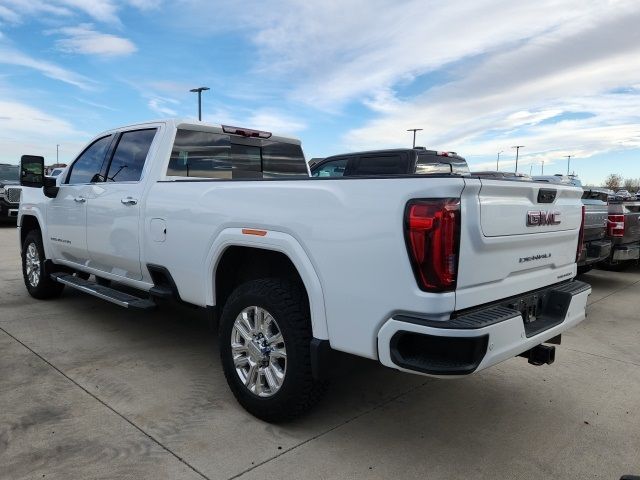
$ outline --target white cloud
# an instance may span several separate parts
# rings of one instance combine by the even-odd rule
[[[102,33],[95,30],[91,24],[82,24],[75,27],[67,27],[59,29],[55,32],[67,37],[56,41],[56,47],[63,52],[106,57],[111,57],[127,55],[134,53],[137,49],[135,45],[129,40],[115,35]]]
[[[20,17],[16,12],[12,10],[7,7],[0,4],[0,20],[5,21],[11,23],[16,23],[19,21]]]
[[[51,154],[55,155],[55,143],[63,144],[64,159],[77,152],[81,146],[81,142],[76,141],[80,137],[89,137],[85,133],[77,131],[71,124],[64,120],[33,107],[19,102],[0,100],[0,161],[7,161],[11,163],[18,163],[21,155],[26,154],[44,155],[48,162],[52,161]]]
[[[9,18],[3,19],[15,23],[21,21],[25,17],[33,16],[50,15],[61,17],[71,17],[79,14],[87,16],[99,22],[120,26],[121,22],[117,12],[124,6],[130,6],[143,10],[158,8],[164,0],[124,0],[120,1],[110,0],[0,0],[0,20],[4,11]]]
[[[0,64],[5,64],[29,68],[36,70],[46,76],[75,86],[87,90],[92,89],[95,85],[91,80],[81,75],[66,69],[50,62],[34,58],[20,52],[7,48],[0,47]]]
[[[180,103],[174,99],[159,97],[154,97],[148,100],[148,106],[152,111],[165,117],[173,117],[177,116],[177,111],[170,107],[169,105],[176,105]]]
[[[270,131],[280,135],[284,135],[296,133],[305,129],[307,124],[288,115],[284,114],[268,109],[253,112],[241,126],[245,125],[249,128],[253,128]]]

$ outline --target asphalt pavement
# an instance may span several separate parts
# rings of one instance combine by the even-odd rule
[[[311,414],[291,424],[274,426],[254,419],[237,404],[228,389],[219,363],[215,335],[209,332],[199,310],[171,305],[140,314],[67,289],[59,300],[39,301],[29,297],[23,284],[16,229],[0,225],[0,479],[345,479],[465,479],[618,479],[622,474],[640,473],[640,268],[618,273],[595,270],[581,278],[593,286],[586,321],[564,335],[552,366],[533,367],[519,357],[464,379],[440,380],[395,372],[368,360],[342,358],[327,395]]]

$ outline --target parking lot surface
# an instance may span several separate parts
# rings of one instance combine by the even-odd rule
[[[438,380],[395,372],[367,360],[343,359],[327,395],[309,416],[290,424],[274,426],[254,419],[237,404],[228,389],[219,364],[215,335],[208,331],[199,311],[172,305],[144,313],[129,311],[68,289],[59,300],[38,301],[28,296],[23,283],[15,227],[0,227],[0,479],[44,478],[89,479],[372,478],[422,478],[615,479],[626,473],[640,474],[640,268],[618,273],[595,270],[581,278],[594,286],[586,321],[564,335],[552,366],[534,367],[518,357],[473,376],[457,380]]]

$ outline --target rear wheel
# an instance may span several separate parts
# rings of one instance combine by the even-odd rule
[[[221,318],[219,340],[221,357],[225,376],[234,395],[240,404],[253,415],[268,422],[279,422],[292,419],[306,412],[318,401],[324,389],[324,384],[313,379],[311,368],[310,347],[312,336],[307,302],[301,287],[295,283],[278,279],[262,279],[244,283],[233,292],[226,303]]]
[[[22,266],[24,282],[29,294],[33,297],[39,299],[46,299],[58,297],[64,289],[63,285],[51,279],[45,269],[45,256],[40,233],[38,230],[32,230],[27,235],[24,242],[22,250]]]

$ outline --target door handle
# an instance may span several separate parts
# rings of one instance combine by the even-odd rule
[[[87,199],[81,196],[77,196],[79,197],[74,197],[74,201],[78,203],[85,203]]]
[[[135,205],[137,204],[137,200],[131,197],[126,197],[121,199],[121,203],[125,205]]]

